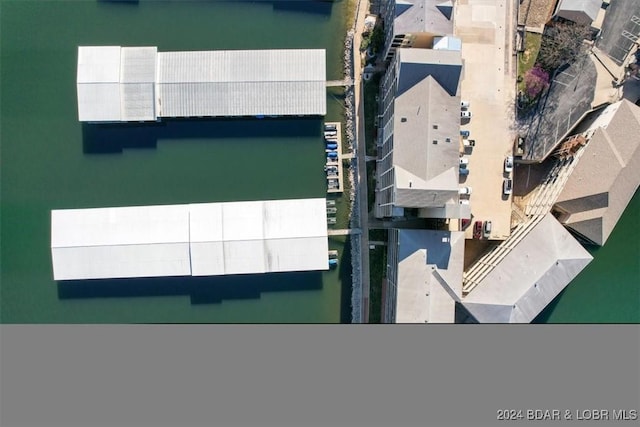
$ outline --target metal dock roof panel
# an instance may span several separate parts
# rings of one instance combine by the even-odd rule
[[[84,209],[52,210],[51,215],[52,225],[51,229],[52,247],[73,247],[133,245],[138,244],[189,243],[189,205],[161,205],[159,206],[119,207]]]
[[[238,241],[227,241],[223,242],[224,259],[225,267],[225,274],[245,274],[262,273],[266,272],[264,261],[265,257],[265,249],[263,240],[240,240]]]
[[[157,47],[121,47],[121,54],[120,82],[125,83],[155,83],[156,79]]]
[[[325,51],[317,49],[297,50],[285,50],[228,51],[162,52],[158,54],[158,96],[161,101],[159,116],[169,117],[272,115],[326,115],[326,64]]]
[[[78,47],[78,68],[77,81],[78,103],[78,113],[80,121],[123,121],[156,120],[155,107],[155,86],[157,47],[142,47],[96,46],[96,47]]]
[[[191,242],[190,246],[192,273],[193,276],[202,276],[225,275],[225,260],[224,243],[220,240],[213,241]]]
[[[126,121],[151,121],[156,120],[155,109],[156,100],[155,99],[155,89],[153,83],[128,83],[120,85],[121,97],[121,120]]]
[[[176,276],[186,276],[191,275],[188,243],[169,243],[167,244],[136,245],[95,246],[85,247],[60,247],[52,249],[54,280],[72,280],[118,278]]]
[[[119,121],[121,108],[119,83],[120,79],[120,64],[121,58],[119,46],[79,46],[78,49],[77,82],[78,116],[80,121]]]
[[[51,244],[55,280],[192,275],[196,276],[207,275],[238,274],[284,271],[326,270],[328,245],[326,223],[326,199],[299,199],[295,200],[283,200],[109,208],[57,210],[51,212],[52,224]]]
[[[328,245],[326,223],[326,199],[294,199],[292,200],[280,200],[197,204],[191,205],[191,250],[193,275],[240,274],[285,271],[324,270],[328,269],[327,258]]]
[[[188,83],[158,84],[158,94],[160,101],[160,110],[157,116],[164,117],[232,116],[269,115],[326,115],[326,82],[304,82],[242,82],[220,83]]]
[[[218,82],[226,83],[235,82],[320,81],[324,83],[326,79],[326,66],[325,49],[286,49],[282,50],[248,50],[159,52],[158,57],[158,69],[159,83]]]
[[[325,237],[305,237],[301,238],[269,239],[265,241],[265,260],[264,260],[266,271],[271,272],[298,271],[315,270],[328,270],[328,239]]]
[[[326,214],[326,199],[322,198],[314,199],[302,199],[267,201],[265,203],[264,216],[264,239],[291,238],[322,237],[327,237]]]
[[[77,83],[118,83],[120,80],[120,65],[121,57],[120,46],[80,46],[78,49]]]
[[[192,243],[203,242],[223,242],[223,227],[222,212],[224,203],[201,203],[199,204],[193,204],[189,205],[190,215],[190,240]]]
[[[264,202],[257,201],[255,202],[232,202],[223,204],[222,210],[223,240],[226,241],[262,240],[264,236],[264,225],[263,220]]]
[[[157,119],[156,112],[155,85],[156,79],[157,51],[157,47],[121,47],[121,54],[120,80],[121,86],[121,120],[126,121],[151,121]]]
[[[82,83],[77,85],[78,111],[79,121],[119,121],[121,117],[121,102],[120,85],[117,83]]]
[[[79,47],[77,83],[78,93],[78,115],[80,121],[152,121],[162,117],[193,117],[267,115],[326,115],[326,64],[325,49],[295,49],[240,51],[157,52],[157,47],[94,46],[90,47]]]

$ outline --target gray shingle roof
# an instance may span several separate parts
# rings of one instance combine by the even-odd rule
[[[614,111],[609,123],[595,131],[556,202],[557,206],[568,211],[572,215],[563,223],[598,245],[604,244],[640,184],[640,108],[625,99],[607,108]],[[606,110],[602,113],[611,114]]]
[[[549,212],[529,233],[528,233],[462,301],[466,309],[481,323],[529,323],[549,304],[593,258]]]

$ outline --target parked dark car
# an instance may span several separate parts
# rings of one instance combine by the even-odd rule
[[[483,222],[481,221],[477,221],[474,223],[473,238],[476,239],[480,239],[482,235],[483,226]]]

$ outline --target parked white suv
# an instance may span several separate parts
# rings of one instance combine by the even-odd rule
[[[512,180],[510,179],[504,179],[503,184],[503,193],[506,195],[508,195],[512,193]]]
[[[471,111],[467,110],[462,110],[461,113],[461,118],[464,118],[471,119],[472,115]]]
[[[461,108],[464,109],[468,108],[470,107],[470,103],[469,101],[461,100]]]
[[[462,195],[471,195],[472,191],[472,187],[462,187],[460,188],[459,189],[459,194]]]
[[[504,172],[506,173],[510,173],[512,172],[514,163],[513,162],[513,156],[507,156],[504,161]]]

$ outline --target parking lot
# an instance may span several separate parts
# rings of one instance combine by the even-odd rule
[[[605,19],[602,26],[602,31],[596,44],[600,49],[608,54],[611,59],[615,61],[618,65],[622,65],[626,56],[635,43],[639,41],[640,31],[640,2],[631,0],[616,0],[611,2],[606,11]]]
[[[469,138],[476,141],[475,147],[467,147],[464,156],[468,161],[469,175],[461,178],[460,185],[472,187],[472,193],[469,197],[472,216],[471,224],[464,230],[468,239],[473,237],[473,222],[490,220],[492,224],[490,239],[506,239],[510,234],[511,196],[505,196],[502,191],[505,174],[503,168],[505,156],[511,155],[515,132],[513,127],[515,88],[515,59],[511,43],[515,20],[514,2],[503,0],[470,0],[457,3],[455,22],[455,34],[462,39],[462,56],[464,63],[464,73],[461,89],[462,99],[470,102],[471,119],[462,121],[461,129],[470,131]]]
[[[574,63],[554,76],[549,89],[529,112],[518,120],[518,133],[526,139],[523,160],[535,162],[540,161],[548,155],[556,145],[559,139],[574,126],[581,116],[591,109],[596,87],[597,75],[596,66],[590,56],[585,55]]]

